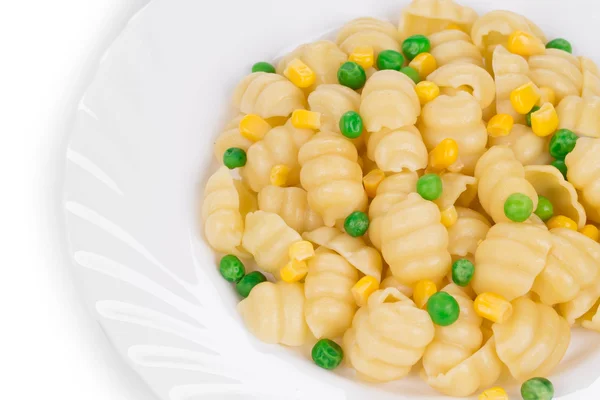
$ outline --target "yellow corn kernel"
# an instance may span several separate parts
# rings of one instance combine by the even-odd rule
[[[354,50],[349,57],[349,61],[354,62],[358,64],[366,70],[372,68],[375,62],[374,49],[370,46],[357,46]]]
[[[440,94],[440,89],[435,83],[428,81],[420,81],[416,86],[416,91],[422,106],[438,97]]]
[[[552,229],[563,228],[570,229],[576,231],[578,230],[578,226],[576,222],[570,218],[562,215],[552,217],[546,224],[548,229]]]
[[[425,79],[432,73],[437,69],[437,62],[433,55],[429,53],[421,53],[414,58],[408,65],[413,68],[418,72],[421,79]]]
[[[432,169],[440,171],[447,168],[452,165],[457,161],[459,152],[458,145],[455,140],[448,138],[443,140],[430,152],[429,157],[429,165]]]
[[[454,23],[451,23],[444,29],[449,30],[457,30],[462,31],[462,28],[458,25]]]
[[[539,101],[537,105],[541,107],[543,104],[548,103],[553,104],[551,105],[556,106],[556,96],[555,92],[552,88],[546,87],[540,87],[540,92],[541,96]]]
[[[511,133],[514,125],[514,119],[511,115],[507,114],[498,114],[491,118],[487,125],[487,129],[489,136],[494,138],[498,137],[507,136]]]
[[[545,103],[539,110],[531,114],[531,124],[534,134],[540,137],[545,137],[555,132],[558,128],[559,124],[559,120],[558,115],[554,107],[551,103]]]
[[[315,252],[314,248],[312,243],[307,241],[300,241],[293,244],[289,247],[289,254],[290,260],[306,261],[308,259],[314,256]]]
[[[278,186],[285,186],[287,182],[291,169],[286,165],[275,165],[270,172],[270,181],[271,185]]]
[[[321,113],[300,109],[296,110],[292,113],[291,121],[293,126],[299,129],[319,129],[321,126]]]
[[[316,76],[313,70],[300,60],[296,58],[289,63],[287,67],[284,71],[284,75],[295,85],[300,88],[307,88],[313,85],[316,80]]]
[[[437,293],[437,286],[433,281],[429,280],[422,280],[417,282],[414,288],[413,295],[413,299],[417,307],[421,308],[425,307],[430,297],[436,293]]]
[[[494,293],[483,293],[478,295],[474,303],[474,311],[481,317],[496,323],[503,323],[511,317],[513,311],[512,304],[501,296]]]
[[[263,139],[267,132],[272,128],[270,124],[259,116],[254,114],[248,114],[241,119],[239,126],[240,134],[247,139],[253,142],[256,142]]]
[[[367,174],[363,179],[363,183],[365,190],[367,194],[370,198],[374,198],[376,195],[378,187],[385,178],[385,174],[382,170],[378,169],[374,169]]]
[[[593,225],[588,225],[584,226],[579,232],[586,236],[595,241],[598,241],[600,238],[600,233],[597,227]]]
[[[528,32],[520,31],[515,31],[508,37],[507,49],[511,52],[526,57],[535,55],[544,54],[546,49],[544,43],[536,36]]]
[[[479,399],[480,400],[509,400],[508,394],[507,394],[505,390],[499,387],[496,387],[489,389],[480,394]]]
[[[308,272],[308,267],[306,263],[307,262],[295,260],[291,260],[290,262],[283,267],[280,271],[280,275],[281,279],[285,282],[290,283],[298,282],[305,278]]]
[[[532,82],[528,82],[530,83],[525,84],[512,91],[510,95],[510,100],[513,107],[518,113],[524,115],[530,112],[537,103],[541,96],[539,90]]]
[[[370,295],[379,289],[379,283],[375,277],[369,276],[365,276],[356,283],[351,290],[357,305],[361,307],[366,305]]]
[[[450,228],[452,226],[457,222],[458,216],[456,208],[452,205],[451,207],[441,212],[441,222],[446,228]]]

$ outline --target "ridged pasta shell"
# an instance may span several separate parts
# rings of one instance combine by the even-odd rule
[[[473,88],[473,95],[479,102],[481,108],[484,109],[491,105],[495,98],[496,94],[496,85],[491,75],[484,69],[474,64],[462,63],[452,63],[439,68],[427,77],[427,80],[435,83],[442,88],[449,87],[456,89],[462,86],[467,86]]]

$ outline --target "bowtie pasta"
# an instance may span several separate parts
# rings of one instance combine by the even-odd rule
[[[319,367],[330,370],[344,364],[360,379],[377,384],[401,379],[415,371],[427,385],[447,396],[465,397],[479,394],[480,399],[509,400],[504,388],[494,386],[506,370],[519,385],[525,398],[549,400],[554,388],[544,376],[551,375],[563,358],[571,339],[571,325],[600,333],[600,81],[600,70],[593,60],[573,53],[572,45],[565,39],[548,40],[536,23],[511,11],[494,11],[481,15],[453,0],[413,0],[395,22],[370,17],[355,19],[342,26],[332,38],[302,44],[273,63],[258,61],[233,92],[234,111],[216,139],[214,149],[219,167],[206,183],[201,206],[202,227],[207,244],[222,256],[218,270],[243,299],[237,307],[248,330],[263,342],[288,346],[312,346],[311,358]]]

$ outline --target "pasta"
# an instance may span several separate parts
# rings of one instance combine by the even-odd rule
[[[464,32],[453,29],[451,30],[446,30],[432,34],[429,38],[431,45],[431,53],[437,61],[438,66],[443,66],[454,63],[468,63],[483,67],[483,57],[479,49],[473,43],[469,35]]]
[[[394,277],[389,268],[386,268],[385,278],[382,281],[380,285],[381,290],[389,288],[393,288],[397,290],[402,294],[408,297],[413,297],[414,291],[412,287],[401,283]]]
[[[394,205],[404,200],[410,192],[416,192],[416,185],[418,178],[417,172],[402,172],[390,176],[384,179],[379,186],[375,197],[371,203],[369,210],[369,217],[370,221],[369,232],[369,238],[374,247],[381,251],[381,229],[383,218],[392,207]]]
[[[312,130],[295,128],[289,121],[284,126],[273,128],[265,135],[263,139],[255,143],[248,149],[246,166],[242,170],[241,175],[248,184],[255,192],[259,192],[265,187],[270,185],[270,177],[271,169],[277,165],[285,165],[291,169],[287,181],[287,186],[293,186],[299,183],[300,169],[300,165],[298,161],[298,154],[301,147],[312,138],[314,134]]]
[[[364,121],[365,127],[369,132],[378,132],[385,128],[392,130],[415,124],[421,112],[421,106],[415,88],[415,83],[403,73],[392,70],[384,70],[375,73],[367,82],[362,91],[360,113]]]
[[[489,230],[485,239],[478,247],[475,254],[475,262],[476,268],[471,284],[476,293],[490,292],[498,294],[510,301],[526,294],[530,291],[536,278],[544,269],[548,255],[552,246],[552,236],[544,226],[511,222],[509,223],[498,223]]]
[[[586,57],[581,56],[580,58],[579,56],[580,66],[583,76],[583,80],[582,97],[596,96],[600,96],[600,70],[594,61]]]
[[[595,282],[594,284],[580,291],[574,299],[559,305],[558,308],[559,313],[565,318],[569,325],[574,325],[577,319],[583,316],[592,309],[600,297],[600,282]]]
[[[308,102],[311,110],[321,113],[321,129],[327,131],[336,132],[340,132],[339,122],[344,113],[351,111],[358,111],[360,107],[361,99],[360,95],[350,88],[337,84],[327,84],[319,86],[308,98]]]
[[[525,125],[515,124],[509,135],[500,137],[490,138],[489,146],[508,146],[512,151],[515,157],[523,166],[536,165],[549,165],[553,160],[548,151],[549,145],[549,138],[536,136],[531,129]]]
[[[377,166],[382,170],[388,172],[400,172],[404,170],[413,171],[424,169],[427,167],[428,159],[428,153],[420,133],[416,127],[412,126],[409,126],[393,130],[385,129],[370,135],[368,143],[368,157],[376,162]]]
[[[471,8],[462,6],[456,3],[452,0],[413,0],[409,6],[402,11],[399,26],[400,36],[403,38],[417,34],[429,35],[443,30],[453,24],[468,32],[477,18],[477,13]]]
[[[305,314],[307,323],[313,335],[318,339],[325,337],[330,338],[342,336],[351,325],[356,309],[356,304],[350,290],[358,280],[358,271],[341,256],[332,251],[322,248],[309,260],[308,266],[309,270],[306,278],[304,287],[306,299]]]
[[[291,228],[287,226],[282,218],[276,214],[263,211],[257,211],[246,215],[245,229],[242,241],[242,246],[253,255],[259,267],[268,272],[275,274],[288,262],[288,249],[290,245],[301,240],[300,235]]]
[[[568,168],[568,180],[580,193],[580,199],[582,204],[585,208],[588,218],[596,222],[600,222],[600,161],[597,155],[600,154],[600,139],[584,138],[580,138],[577,143],[573,151],[566,157],[565,162]]]
[[[417,193],[410,193],[407,198],[391,208],[384,218],[381,228],[382,249],[383,257],[390,266],[394,276],[403,284],[411,285],[421,280],[426,279],[439,282],[450,271],[451,258],[448,252],[448,232],[440,222],[440,211],[433,203],[425,201]]]
[[[486,127],[482,119],[481,107],[475,98],[466,92],[460,92],[455,96],[441,95],[424,106],[419,127],[426,145],[429,151],[433,150],[440,142],[447,138],[453,139],[457,142],[459,149],[458,161],[447,169],[452,172],[461,172],[468,175],[472,175],[477,162],[486,149],[488,138]]]
[[[307,231],[311,231],[323,226],[323,219],[308,206],[307,194],[305,190],[296,187],[284,188],[273,186],[267,186],[261,190],[258,196],[258,208],[263,211],[277,214],[284,220],[287,225],[301,234]]]
[[[364,241],[360,238],[354,238],[334,228],[322,227],[312,232],[308,232],[303,235],[305,239],[325,248],[335,251],[343,257],[352,265],[365,275],[373,276],[380,282],[383,267],[381,256],[378,251],[366,245]]]
[[[441,197],[435,201],[441,211],[443,211],[455,205],[455,204],[463,193],[467,192],[469,186],[474,186],[477,182],[476,178],[469,176],[456,173],[443,173],[441,177],[443,187],[443,191]]]
[[[224,129],[215,142],[214,151],[215,156],[219,163],[223,164],[223,155],[227,149],[234,147],[235,148],[240,148],[246,151],[252,145],[251,141],[241,135],[239,129],[239,124],[243,116],[238,116],[229,122]]]
[[[592,96],[588,96],[583,98],[575,96],[568,96],[563,99],[557,108],[561,129],[568,129],[574,132],[580,136],[596,138],[600,138],[600,97]]]
[[[583,77],[580,68],[579,60],[574,56],[567,52],[557,49],[547,49],[545,55],[534,55],[529,58],[530,76],[533,82],[540,87],[548,87],[554,90],[558,102],[568,96],[579,96],[582,90],[583,84]]]
[[[500,45],[495,47],[495,49],[492,54],[492,69],[495,77],[496,97],[496,110],[498,114],[506,114],[511,115],[517,124],[525,124],[525,116],[517,112],[512,105],[510,99],[510,95],[512,91],[530,82],[531,82],[529,65],[525,59],[518,55],[510,53],[504,46]]]
[[[305,306],[304,288],[302,284],[280,282],[275,284],[270,282],[265,282],[254,287],[249,296],[238,304],[238,310],[245,324],[252,334],[265,343],[280,344],[291,346],[301,346],[308,340],[309,332],[304,318]]]
[[[418,309],[412,301],[395,289],[389,288],[374,293],[370,296],[366,307],[362,307],[356,314],[351,327],[344,336],[343,343],[344,350],[352,367],[357,370],[359,377],[366,380],[376,382],[385,382],[399,379],[407,375],[411,369],[421,358],[427,345],[434,339],[434,326],[426,311]]]
[[[475,176],[478,180],[478,193],[480,202],[484,209],[492,218],[497,223],[510,221],[504,212],[504,204],[509,196],[515,193],[520,193],[525,195],[532,200],[534,210],[537,206],[538,202],[538,197],[534,188],[525,178],[525,169],[516,159],[513,153],[508,147],[496,146],[486,152],[478,162],[475,171]]]
[[[317,134],[299,150],[298,159],[302,168],[300,177],[302,185],[308,192],[308,203],[311,208],[322,216],[326,226],[334,226],[337,220],[345,218],[354,211],[365,209],[367,204],[367,197],[362,184],[362,171],[357,162],[358,157],[356,148],[346,139],[342,136],[326,132],[322,132]]]
[[[496,344],[497,355],[508,368],[513,377],[521,382],[534,377],[547,376],[562,359],[570,342],[570,331],[568,323],[549,306],[537,303],[525,297],[512,301],[513,311],[512,317],[505,323],[492,325]]]
[[[490,74],[484,69],[474,64],[462,63],[456,63],[443,66],[439,68],[427,77],[428,80],[434,82],[441,88],[448,87],[457,89],[463,86],[467,86],[473,89],[473,95],[479,102],[480,107],[484,109],[491,105],[495,98],[495,93],[496,89],[494,80]]]
[[[491,226],[490,222],[481,214],[471,209],[460,207],[456,207],[458,218],[456,223],[448,229],[449,241],[448,250],[452,256],[465,257],[473,257],[480,242],[484,240]]]
[[[234,95],[233,103],[242,113],[249,114],[256,114],[263,118],[280,117],[288,117],[295,109],[304,109],[306,105],[306,101],[303,91],[297,87],[284,77],[280,75],[261,72],[256,72],[246,77],[236,88]]]
[[[368,46],[373,48],[376,58],[382,50],[391,50],[400,51],[400,45],[397,39],[398,34],[396,29],[391,23],[373,18],[360,18],[352,21],[342,27],[337,36],[336,42],[341,49],[349,55],[358,47]]]

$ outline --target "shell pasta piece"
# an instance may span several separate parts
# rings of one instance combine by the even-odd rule
[[[484,109],[491,105],[495,98],[496,92],[495,82],[491,75],[483,68],[473,64],[465,63],[454,63],[443,66],[439,68],[427,77],[428,80],[433,82],[441,88],[450,88],[457,89],[464,86],[470,87],[473,91],[472,95],[478,100],[481,108]]]
[[[594,61],[586,57],[581,56],[583,57],[579,57],[580,65],[583,76],[583,80],[582,97],[595,96],[600,96],[600,70]]]
[[[341,117],[348,111],[353,111],[358,112],[360,107],[361,99],[360,95],[350,88],[337,84],[325,84],[319,86],[308,98],[308,102],[312,111],[321,113],[321,130],[336,132],[340,131],[339,125]]]
[[[595,282],[595,283],[579,292],[573,300],[563,303],[558,306],[559,313],[565,318],[570,325],[574,325],[577,319],[583,316],[594,307],[594,306],[600,298],[600,282]]]
[[[311,231],[323,226],[322,218],[308,206],[307,194],[305,190],[295,187],[285,188],[274,186],[267,186],[261,190],[258,196],[258,209],[277,214],[283,218],[287,225],[301,234],[307,231]]]
[[[409,6],[403,10],[400,20],[399,27],[400,34],[402,38],[417,34],[429,35],[443,30],[452,25],[456,25],[465,32],[470,32],[471,28],[477,17],[477,13],[471,8],[462,6],[451,0],[413,0]]]
[[[249,74],[237,87],[234,94],[233,104],[243,113],[248,114],[256,114],[263,118],[280,117],[288,117],[295,109],[304,109],[306,105],[305,93],[284,77],[280,75],[261,72]]]
[[[345,218],[353,211],[366,209],[367,197],[362,182],[362,171],[357,161],[358,155],[355,146],[349,141],[340,135],[326,132],[322,132],[317,134],[299,150],[298,159],[302,167],[300,176],[302,185],[308,192],[308,203],[311,208],[322,216],[326,226],[334,226],[337,221]]]
[[[438,66],[442,66],[454,63],[468,63],[483,67],[483,57],[479,49],[473,43],[469,35],[464,32],[453,29],[451,30],[446,30],[430,35],[429,38],[431,45],[431,53],[437,62]]]
[[[302,240],[301,236],[294,230],[288,226],[280,216],[276,214],[262,211],[247,214],[245,224],[246,228],[244,232],[242,243],[245,249],[249,251],[254,257],[259,267],[267,272],[275,274],[289,261],[288,247],[294,243]]]
[[[238,116],[232,120],[227,124],[222,132],[215,141],[214,152],[216,158],[219,163],[223,165],[223,156],[226,150],[230,148],[240,148],[246,151],[254,143],[240,134],[239,126],[242,116]]]
[[[562,100],[557,108],[557,112],[560,120],[560,128],[571,130],[580,136],[596,138],[600,138],[600,97],[592,96],[588,96],[583,98],[575,96],[568,96]]]
[[[306,321],[313,335],[318,339],[325,337],[330,338],[341,336],[351,325],[356,309],[356,305],[351,290],[358,280],[358,270],[341,256],[332,251],[322,248],[308,261],[308,274],[305,281],[305,290],[306,302],[305,311]]]
[[[393,130],[385,129],[370,135],[368,143],[368,157],[373,160],[382,171],[389,172],[400,172],[404,170],[413,171],[424,169],[427,167],[428,159],[428,152],[420,133],[416,127],[412,126],[405,127]]]
[[[574,150],[566,157],[565,162],[568,168],[568,180],[580,193],[580,199],[582,204],[585,208],[588,218],[596,222],[600,223],[600,159],[598,155],[600,151],[600,139],[584,138],[580,138],[577,142]]]
[[[530,76],[532,80],[537,86],[551,88],[555,93],[558,103],[564,98],[571,95],[580,96],[583,85],[583,76],[580,69],[580,62],[576,57],[567,52],[557,49],[547,49],[545,54],[532,56],[528,60],[530,71]]]
[[[520,382],[539,376],[549,376],[562,359],[570,342],[570,330],[567,321],[559,316],[554,309],[549,306],[537,303],[526,297],[522,297],[512,302],[513,314],[509,320],[501,324],[494,324],[492,328],[495,337],[497,353],[499,357],[508,368],[511,374]]]
[[[536,165],[545,165],[550,164],[553,160],[548,150],[550,137],[540,137],[534,134],[531,128],[520,124],[515,124],[509,135],[500,137],[490,138],[490,146],[508,146],[512,151],[517,159],[523,166]]]
[[[309,332],[304,318],[305,306],[304,288],[302,284],[280,282],[275,284],[270,282],[263,282],[252,289],[249,296],[238,304],[238,310],[249,331],[261,341],[272,344],[281,344],[289,346],[301,346],[308,340]]]
[[[389,22],[372,18],[360,18],[352,21],[343,26],[338,33],[336,41],[339,47],[349,55],[358,47],[372,47],[376,57],[382,50],[391,50],[400,51],[400,44],[397,39],[398,34],[394,25]]]
[[[495,77],[496,97],[496,110],[498,114],[507,114],[512,116],[515,123],[525,124],[525,116],[517,112],[511,104],[510,95],[516,89],[530,82],[529,71],[529,66],[525,58],[509,52],[504,46],[497,46],[494,51],[492,57],[492,69]]]
[[[481,214],[471,209],[460,207],[456,207],[458,218],[456,223],[448,229],[449,239],[449,245],[448,250],[452,256],[463,257],[467,257],[474,256],[480,242],[484,240],[491,226],[490,222]]]
[[[477,179],[473,177],[456,173],[445,173],[440,176],[442,181],[443,191],[441,197],[434,201],[442,211],[446,210],[451,207],[454,206],[462,194],[466,192],[473,186],[476,190]]]
[[[434,326],[427,312],[417,308],[413,302],[394,288],[389,288],[373,293],[369,298],[367,306],[363,307],[356,313],[351,327],[344,336],[343,347],[349,363],[357,371],[360,378],[374,382],[386,382],[399,379],[407,375],[415,364],[421,359],[426,347],[432,340],[434,336]]]
[[[406,199],[392,207],[385,216],[381,228],[382,250],[384,258],[389,265],[394,276],[403,284],[411,285],[421,280],[427,279],[438,282],[449,272],[451,264],[451,258],[447,249],[448,245],[448,232],[440,221],[441,216],[438,207],[434,204],[423,199],[417,193],[410,193]]]

